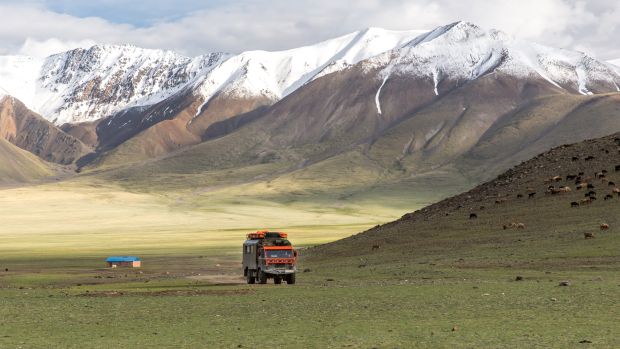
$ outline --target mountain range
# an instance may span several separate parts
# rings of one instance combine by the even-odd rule
[[[457,22],[428,31],[393,31],[371,28],[313,45],[280,52],[250,51],[235,55],[215,52],[190,59],[169,51],[103,45],[69,51],[42,59],[11,56],[0,57],[0,90],[5,95],[0,106],[0,137],[48,162],[77,166],[80,171],[105,172],[112,178],[130,179],[147,172],[168,175],[225,172],[222,183],[269,181],[293,182],[309,191],[318,180],[329,182],[319,190],[363,191],[374,186],[409,186],[423,176],[442,176],[448,184],[459,180],[466,186],[488,179],[515,164],[559,144],[593,138],[620,131],[620,67],[576,51],[554,48],[519,40],[497,30],[488,30],[467,22]],[[341,173],[345,163],[350,173]]]

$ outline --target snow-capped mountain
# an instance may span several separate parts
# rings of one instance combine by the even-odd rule
[[[18,56],[0,57],[0,86],[3,90],[22,101],[31,109],[59,125],[69,123],[97,120],[125,108],[137,105],[148,105],[164,99],[177,91],[199,74],[203,74],[230,56],[225,54],[215,53],[197,57],[190,59],[169,51],[143,49],[130,46],[94,46],[89,49],[78,49],[51,56],[42,60]]]
[[[370,28],[313,45],[279,52],[255,51],[245,52],[226,61],[207,75],[199,82],[197,91],[206,103],[210,98],[219,93],[245,98],[259,96],[263,96],[276,101],[288,95],[311,80],[332,72],[340,70],[386,51],[402,46],[419,35],[422,31],[392,31],[376,28]]]
[[[506,74],[520,78],[542,78],[554,86],[583,94],[620,90],[619,68],[596,60],[580,52],[552,48],[515,39],[499,31],[485,30],[468,22],[458,22],[429,31],[391,31],[375,28],[370,28],[313,45],[279,52],[249,51],[236,55],[216,53],[190,58],[168,51],[143,49],[130,46],[97,45],[89,49],[78,49],[40,59],[17,56],[0,56],[0,93],[12,95],[22,101],[31,109],[58,125],[101,119],[131,107],[152,105],[181,92],[191,92],[199,102],[194,112],[198,116],[206,104],[216,95],[242,98],[261,98],[275,102],[285,97],[314,79],[352,66],[360,62],[369,70],[381,69],[380,79],[386,80],[393,74],[406,74],[428,78],[433,81],[435,94],[441,94],[441,81],[470,81],[490,72]]]
[[[494,30],[485,30],[473,24],[465,22],[457,22],[431,31],[420,36],[403,47],[374,57],[363,64],[369,69],[382,69],[381,76],[384,82],[392,74],[426,77],[433,82],[435,94],[439,94],[438,86],[443,80],[460,81],[470,81],[489,73],[503,74],[521,79],[537,79],[542,78],[550,84],[562,89],[583,94],[616,91],[620,91],[620,76],[617,70],[609,64],[599,61],[581,52],[553,48],[516,39],[500,31]]]
[[[21,100],[30,108],[58,125],[69,123],[98,120],[130,107],[152,105],[171,96],[180,91],[189,89],[206,104],[214,95],[221,93],[246,97],[263,96],[275,101],[290,93],[311,79],[328,72],[337,70],[406,43],[418,35],[420,31],[392,31],[371,28],[314,45],[281,52],[249,51],[235,56],[223,53],[213,53],[193,58],[185,57],[169,51],[143,49],[130,46],[97,45],[88,49],[78,49],[41,59],[19,56],[0,57],[0,90]]]

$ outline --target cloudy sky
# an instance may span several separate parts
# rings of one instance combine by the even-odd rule
[[[96,43],[133,44],[141,47],[171,49],[187,55],[194,55],[215,51],[237,52],[254,49],[278,50],[309,44],[371,26],[392,29],[429,29],[459,20],[467,20],[487,28],[497,28],[519,37],[554,46],[582,50],[603,59],[620,59],[620,0],[590,0],[586,1],[566,0],[469,0],[268,0],[152,0],[146,1],[124,0],[0,0],[0,11],[3,15],[0,24],[0,54],[25,54],[41,56],[76,47],[86,47]]]

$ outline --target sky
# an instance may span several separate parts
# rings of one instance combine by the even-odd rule
[[[152,0],[146,1],[124,0],[0,0],[0,12],[3,18],[0,22],[0,54],[22,54],[40,57],[78,47],[88,47],[96,43],[109,44],[131,44],[141,47],[173,50],[185,55],[192,56],[219,51],[235,53],[254,49],[281,50],[314,43],[369,27],[378,27],[397,30],[430,29],[460,20],[469,21],[485,28],[499,29],[517,37],[547,45],[583,51],[604,60],[620,59],[620,0],[598,0],[493,0],[267,0]]]

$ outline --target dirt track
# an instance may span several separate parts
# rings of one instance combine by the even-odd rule
[[[187,278],[194,280],[206,281],[213,284],[218,285],[230,285],[245,284],[245,279],[241,276],[237,275],[225,274],[224,275],[220,274],[221,275],[204,275],[190,276]]]

